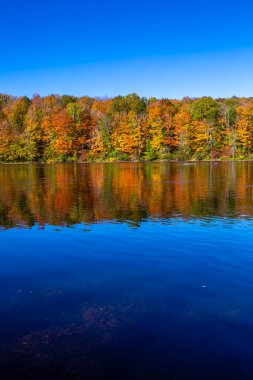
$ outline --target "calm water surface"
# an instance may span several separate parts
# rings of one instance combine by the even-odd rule
[[[223,163],[77,164],[39,165],[0,165],[0,379],[31,380],[37,379],[130,380],[191,379],[253,379],[253,163],[249,162]]]

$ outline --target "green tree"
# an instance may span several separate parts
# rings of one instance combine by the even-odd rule
[[[215,129],[217,126],[217,122],[219,115],[220,110],[220,106],[218,102],[216,102],[213,98],[209,97],[203,97],[193,102],[192,107],[192,119],[196,121],[201,121],[205,123],[207,127],[207,132],[208,140],[207,142],[209,146],[210,158],[213,159],[213,150],[215,143]]]

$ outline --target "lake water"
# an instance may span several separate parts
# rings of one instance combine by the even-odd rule
[[[52,379],[115,380],[205,379],[253,379],[253,162],[203,163],[152,163],[21,165],[0,165],[0,379],[31,380]]]

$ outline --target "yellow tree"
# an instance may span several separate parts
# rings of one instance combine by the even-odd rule
[[[243,155],[249,155],[253,153],[253,104],[249,101],[248,104],[237,107],[237,113],[238,117],[237,122],[237,144],[240,151]]]
[[[26,158],[25,150],[26,144],[24,137],[24,128],[26,115],[29,107],[30,100],[26,97],[19,97],[17,98],[12,98],[7,102],[3,105],[1,112],[1,117],[3,121],[2,127],[5,131],[5,136],[9,135],[8,136],[8,142],[9,142],[7,155],[11,161],[17,160],[25,160]]]
[[[41,125],[42,118],[43,114],[43,110],[42,108],[43,104],[42,100],[40,96],[36,95],[32,100],[25,118],[24,125],[25,126],[24,131],[26,157],[26,159],[30,160],[34,160],[42,158],[43,154],[43,131]]]
[[[112,135],[112,145],[116,152],[117,153],[125,155],[133,160],[139,159],[143,150],[144,146],[144,121],[142,117],[137,115],[136,111],[131,111],[127,114],[123,115],[117,114],[114,119],[114,124],[116,126]]]
[[[179,159],[190,159],[194,154],[194,150],[195,126],[193,120],[192,122],[190,111],[188,106],[182,105],[173,118],[173,123],[175,130],[175,145],[176,143],[178,153],[177,154]]]
[[[165,99],[159,100],[153,100],[152,98],[148,105],[147,112],[147,123],[148,137],[146,147],[145,157],[149,159],[158,158],[166,158],[168,154],[174,150],[176,146],[175,136],[173,122],[173,116],[175,111],[173,105],[169,100]]]
[[[106,156],[110,155],[112,149],[111,140],[112,127],[111,124],[112,116],[110,115],[110,111],[113,101],[112,99],[104,99],[100,100],[94,100],[91,110],[91,117],[92,123],[91,136],[89,142],[89,153],[88,157],[91,159],[98,159],[103,160]]]

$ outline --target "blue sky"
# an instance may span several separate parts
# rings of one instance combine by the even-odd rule
[[[253,28],[252,23],[253,3],[245,0],[238,2],[225,0],[187,1],[176,2],[162,0],[154,1],[131,0],[125,1],[110,1],[52,0],[36,1],[22,0],[1,3],[1,28],[2,34],[0,56],[0,92],[32,96],[35,92],[44,95],[51,93],[99,96],[111,96],[136,92],[143,96],[179,98],[186,96],[253,96]]]

